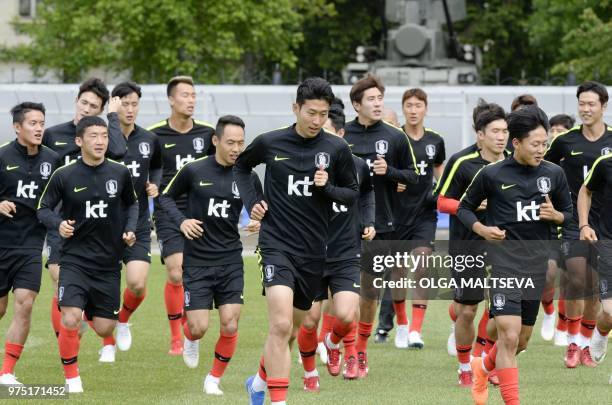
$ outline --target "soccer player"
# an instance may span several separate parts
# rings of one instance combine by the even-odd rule
[[[142,89],[134,82],[123,82],[116,85],[112,91],[112,97],[120,99],[120,104],[112,103],[109,107],[109,111],[117,113],[109,115],[109,119],[114,125],[109,125],[111,131],[116,127],[120,128],[121,132],[120,136],[125,137],[127,144],[127,153],[121,158],[122,162],[130,171],[139,203],[139,216],[136,234],[136,243],[125,250],[123,260],[126,266],[126,288],[123,294],[123,303],[119,315],[116,333],[116,341],[112,334],[104,339],[100,358],[101,362],[115,362],[116,347],[123,351],[130,350],[132,338],[128,321],[133,313],[143,301],[146,295],[146,283],[151,260],[151,224],[148,197],[155,198],[158,194],[158,186],[161,179],[162,171],[161,153],[159,140],[154,134],[135,124],[138,114]],[[112,121],[119,120],[119,126]]]
[[[178,76],[171,79],[167,85],[167,95],[171,110],[170,117],[151,126],[147,129],[157,135],[161,148],[163,171],[161,188],[164,189],[177,172],[186,164],[197,159],[214,153],[214,147],[212,143],[213,126],[205,122],[193,119],[196,100],[196,91],[192,78],[187,76]],[[160,210],[159,203],[155,201],[154,221],[161,252],[162,261],[166,266],[168,276],[164,291],[164,298],[171,334],[169,355],[181,355],[183,351],[183,342],[181,334],[181,318],[183,303],[182,267],[184,238],[178,226]],[[177,208],[185,213],[187,201],[185,197],[181,197],[176,200]]]
[[[597,319],[597,323],[591,341],[590,349],[593,360],[598,363],[602,361],[606,354],[609,333],[612,328],[612,294],[610,290],[612,283],[612,216],[604,215],[600,217],[599,232],[601,239],[598,243],[598,266],[600,294],[602,309]],[[598,240],[597,232],[589,225],[589,213],[593,198],[593,193],[600,193],[603,197],[603,203],[605,207],[610,207],[612,203],[612,154],[606,154],[595,161],[583,185],[580,190],[577,202],[579,220],[580,238],[585,241],[594,242]]]
[[[169,183],[159,201],[167,216],[178,225],[186,238],[183,265],[184,305],[186,316],[184,327],[185,338],[183,356],[187,367],[196,368],[199,360],[199,342],[208,329],[210,311],[214,306],[219,309],[220,334],[215,347],[215,356],[212,369],[206,377],[204,383],[204,392],[213,395],[223,395],[219,387],[220,380],[236,348],[238,336],[238,322],[243,301],[244,280],[243,275],[242,245],[238,231],[238,223],[243,205],[231,170],[244,146],[244,122],[238,117],[229,115],[219,118],[212,140],[216,150],[215,155],[198,159],[183,166]],[[175,200],[184,195],[188,198],[185,214],[177,208]],[[256,173],[251,174],[258,195],[262,195],[261,186]]]
[[[418,183],[405,192],[405,185],[400,184],[397,196],[397,205],[395,218],[396,224],[395,232],[397,240],[412,241],[414,255],[426,256],[431,255],[437,226],[437,216],[436,203],[433,193],[433,180],[440,178],[444,168],[445,152],[444,140],[440,135],[424,126],[424,120],[427,113],[427,95],[422,89],[413,88],[405,91],[402,97],[402,104],[405,121],[403,129],[407,136],[416,160],[419,173]],[[412,321],[409,328],[405,299],[394,300],[393,305],[398,325],[395,340],[395,346],[399,348],[423,348],[424,344],[422,337],[422,325],[427,307],[427,292],[420,289],[415,289],[412,301]],[[419,278],[424,276],[426,268],[417,268],[415,272],[415,277]],[[405,298],[406,290],[401,293]]]
[[[565,285],[567,281],[565,272],[560,272],[560,293],[558,303],[558,314],[557,325],[555,329],[555,314],[553,301],[555,293],[555,279],[559,268],[563,266],[562,254],[560,247],[551,246],[551,256],[549,259],[546,284],[541,302],[544,315],[540,332],[543,339],[547,341],[554,340],[555,346],[567,347],[567,319],[565,313],[565,301],[563,296]],[[565,114],[559,114],[550,118],[549,122],[550,128],[548,132],[550,142],[560,134],[570,130],[574,125],[575,121],[573,117]],[[552,227],[553,238],[561,238],[561,228]]]
[[[461,200],[457,215],[464,225],[484,239],[490,241],[507,241],[487,244],[487,261],[492,267],[491,279],[515,277],[520,280],[532,279],[533,286],[524,288],[494,285],[491,289],[491,311],[497,330],[498,340],[484,360],[475,356],[471,363],[474,376],[472,395],[476,404],[485,404],[488,396],[487,372],[496,367],[499,379],[501,396],[505,404],[519,405],[519,390],[516,354],[525,349],[537,317],[547,267],[551,224],[561,225],[572,217],[572,206],[566,178],[561,168],[543,159],[547,144],[548,119],[543,111],[536,106],[529,106],[508,114],[507,120],[509,133],[513,140],[514,150],[513,156],[485,167],[477,174]],[[487,210],[484,220],[476,215],[479,207],[485,199],[488,206],[496,208]]]
[[[511,104],[511,110],[512,112],[530,105],[538,106],[537,100],[533,95],[527,94],[523,94],[514,98]],[[507,145],[507,150],[511,153],[513,149],[512,139],[509,139]]]
[[[332,201],[350,207],[359,194],[355,168],[349,147],[344,140],[323,130],[334,95],[328,82],[320,78],[310,78],[299,84],[293,110],[297,118],[296,124],[258,136],[239,157],[234,168],[234,174],[241,196],[252,220],[262,220],[259,242],[261,270],[269,317],[269,328],[259,372],[247,380],[246,386],[252,404],[263,404],[266,386],[273,405],[285,404],[289,382],[290,362],[289,342],[294,328],[299,328],[316,295],[320,290],[325,262],[329,223],[332,216]],[[252,168],[261,163],[266,163],[264,198],[260,200],[251,182]]]
[[[52,173],[59,165],[59,156],[48,148],[41,146],[45,122],[45,108],[41,103],[23,102],[11,108],[13,127],[18,139],[0,146],[0,318],[5,315],[8,304],[8,293],[12,290],[14,294],[14,312],[6,337],[4,356],[0,378],[0,385],[20,384],[15,377],[14,368],[21,355],[29,333],[32,307],[40,289],[42,260],[41,256],[46,230],[36,217],[36,205],[38,197],[46,185]]]
[[[375,192],[375,218],[376,240],[395,240],[395,206],[398,183],[407,184],[409,193],[411,185],[418,183],[418,176],[414,156],[407,138],[402,130],[382,120],[385,87],[376,76],[367,76],[354,84],[350,92],[351,103],[357,114],[357,118],[346,124],[344,139],[351,145],[352,153],[365,160],[370,168]],[[366,274],[364,268],[361,281],[362,290],[367,289],[366,294],[362,293],[360,301],[360,321],[358,327],[358,338],[356,347],[358,354],[359,377],[364,377],[368,374],[367,353],[367,345],[376,313],[377,301],[372,290],[372,274]],[[400,276],[395,271],[391,275]]]
[[[64,165],[80,158],[80,148],[76,143],[76,126],[83,117],[100,115],[109,99],[109,92],[105,84],[99,78],[89,78],[81,84],[75,102],[75,114],[72,120],[46,129],[43,138],[43,144],[58,153]],[[59,275],[59,260],[63,241],[55,228],[48,230],[47,239],[48,254],[47,265],[54,288],[55,293],[52,300],[51,309],[51,317],[53,329],[58,336],[61,316],[57,302],[57,283]],[[121,158],[127,149],[125,140],[118,131],[112,131],[108,143],[107,156],[113,159]],[[119,104],[117,99],[109,101],[109,108],[112,109],[111,104]],[[109,109],[109,121],[112,113]]]
[[[329,227],[330,233],[327,245],[327,255],[321,291],[305,317],[298,334],[298,344],[305,373],[304,380],[304,391],[319,392],[319,378],[315,363],[315,351],[317,347],[317,326],[321,315],[321,301],[328,298],[328,288],[333,296],[329,301],[333,318],[331,330],[325,334],[323,342],[327,355],[327,368],[330,375],[337,376],[340,372],[341,364],[340,341],[344,340],[344,365],[343,376],[346,380],[358,378],[357,355],[355,348],[356,320],[359,307],[361,240],[372,240],[375,234],[374,225],[374,193],[367,164],[361,159],[353,155],[360,190],[359,199],[350,206],[333,203],[333,215]],[[332,103],[324,128],[340,137],[344,135],[345,116],[343,111],[344,106],[341,100],[337,99]]]
[[[84,392],[78,368],[79,338],[79,326],[84,313],[97,334],[103,339],[113,333],[120,308],[121,259],[126,245],[131,246],[135,243],[135,235],[138,216],[138,204],[129,171],[124,165],[105,158],[108,142],[108,130],[105,121],[98,117],[83,117],[76,127],[76,143],[81,149],[81,158],[55,171],[42,194],[38,207],[38,218],[49,229],[57,229],[64,240],[60,258],[61,270],[58,285],[58,302],[62,315],[58,341],[60,354],[69,393]],[[61,202],[62,206],[59,214],[52,210]]]
[[[483,255],[483,250],[477,241],[483,239],[460,222],[456,215],[460,200],[477,173],[488,164],[503,160],[508,134],[506,115],[502,107],[496,104],[485,104],[481,101],[474,111],[479,111],[474,122],[474,128],[477,134],[479,150],[459,157],[452,157],[453,164],[448,166],[450,171],[439,191],[438,207],[440,211],[450,214],[449,254],[454,255]],[[464,288],[455,290],[454,300],[455,328],[454,326],[455,348],[459,365],[459,386],[470,387],[472,383],[472,374],[470,360],[475,334],[473,323],[478,309],[478,305],[485,297],[483,288]],[[453,272],[453,277],[459,282],[464,279],[485,277],[485,268],[475,267],[461,272]],[[486,328],[489,313],[485,310],[478,326],[477,345],[483,346],[487,339]],[[479,219],[485,219],[487,205],[485,201],[479,208],[477,214]]]
[[[565,307],[567,320],[568,342],[565,359],[566,368],[575,368],[581,364],[591,368],[597,366],[590,356],[589,341],[595,327],[597,314],[600,309],[599,299],[592,292],[592,280],[591,267],[596,265],[595,253],[588,243],[580,241],[580,233],[578,225],[577,202],[578,193],[592,165],[599,157],[612,151],[612,132],[603,121],[603,115],[607,107],[608,93],[604,85],[589,80],[578,87],[576,95],[578,102],[578,111],[582,124],[554,138],[544,158],[562,166],[567,177],[574,206],[574,216],[565,226],[562,232],[562,238],[568,282],[566,288]],[[594,194],[589,215],[589,224],[597,234],[599,227],[599,215],[605,208],[600,194]]]
[[[400,127],[400,124],[397,113],[392,109],[384,106],[383,111],[382,120],[387,122],[397,127]]]

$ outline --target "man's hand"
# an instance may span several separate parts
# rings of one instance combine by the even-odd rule
[[[479,222],[477,222],[473,225],[472,230],[486,240],[501,240],[505,239],[506,231],[500,229],[496,226],[486,226]]]
[[[379,175],[385,175],[387,171],[388,168],[387,163],[382,155],[377,155],[377,159],[374,162],[373,166],[373,170],[374,174]]]
[[[127,246],[131,247],[132,246],[135,244],[136,240],[136,236],[134,232],[130,231],[128,232],[124,232],[122,237]]]
[[[268,209],[268,207],[267,203],[263,200],[261,200],[261,201],[255,204],[252,209],[250,215],[251,220],[261,221],[265,215]]]
[[[596,233],[593,228],[591,228],[589,224],[580,227],[580,240],[582,240],[594,242],[598,240]]]
[[[191,240],[199,238],[203,235],[203,228],[201,227],[202,221],[195,219],[186,219],[181,223],[180,228],[181,232],[184,234],[187,239]]]
[[[549,221],[559,224],[563,223],[564,217],[563,219],[563,214],[556,210],[555,209],[547,193],[545,196],[545,202],[540,204],[540,210],[539,219]]]
[[[487,209],[487,201],[486,199],[482,201],[480,205],[476,210],[477,211],[483,211]]]
[[[397,186],[397,192],[404,192],[406,189],[406,185],[401,183],[398,183]]]
[[[372,226],[368,226],[363,229],[362,238],[364,240],[369,241],[373,240],[376,234],[375,228]]]
[[[328,180],[328,174],[325,170],[323,166],[319,166],[317,171],[315,172],[314,179],[314,185],[318,187],[324,187],[326,184]]]
[[[119,108],[121,105],[121,98],[119,97],[111,97],[108,103],[108,113],[117,113]]]
[[[255,233],[259,232],[261,225],[260,221],[252,220],[248,221],[250,222],[243,228],[248,232]]]
[[[5,201],[0,202],[0,214],[13,219],[13,215],[10,213],[16,213],[16,205],[12,202],[7,200],[3,200]]]
[[[157,185],[154,184],[147,181],[145,186],[146,188],[146,192],[148,197],[156,198],[159,194],[159,191]]]
[[[74,234],[74,228],[75,220],[65,220],[60,223],[59,230],[60,236],[66,239],[72,237]]]

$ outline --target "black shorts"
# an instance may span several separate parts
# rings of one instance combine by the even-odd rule
[[[521,288],[505,288],[497,286],[491,288],[490,295],[490,314],[492,317],[496,316],[509,315],[520,316],[523,325],[528,326],[532,326],[535,324],[546,279],[546,265],[542,264],[542,269],[537,272],[532,273],[530,276],[533,281],[533,288],[529,287]],[[517,275],[516,270],[508,267],[494,266],[491,277],[496,278],[511,277],[522,277]]]
[[[48,230],[46,236],[47,253],[48,257],[45,266],[47,269],[49,264],[54,264],[59,265],[60,262],[61,250],[63,244],[63,240],[59,233],[57,229],[55,230]]]
[[[565,267],[564,263],[563,256],[560,244],[553,244],[551,247],[549,256],[549,260],[550,260],[555,262],[558,268],[563,268]]]
[[[599,291],[601,300],[612,299],[612,277],[612,240],[602,240],[597,243],[599,253],[597,270],[599,278]]]
[[[196,310],[210,310],[214,307],[217,308],[222,305],[229,304],[243,304],[244,277],[243,262],[214,266],[199,267],[193,266],[187,266],[183,268],[184,306],[185,311]]]
[[[143,261],[151,264],[151,236],[150,219],[139,226],[136,232],[136,241],[133,246],[124,248],[123,263],[126,264],[131,261]]]
[[[40,291],[42,266],[42,261],[41,252],[34,250],[18,250],[14,249],[0,248],[0,297],[6,296],[9,292],[19,288],[31,290],[37,293]]]
[[[437,224],[437,220],[430,218],[422,218],[424,219],[417,218],[412,225],[397,225],[395,231],[395,237],[397,240],[410,241],[414,241],[413,248],[424,247],[434,248],[434,243]]]
[[[178,226],[168,218],[162,214],[163,215],[155,215],[154,220],[156,232],[161,254],[162,262],[163,264],[163,259],[168,257],[176,253],[183,253],[184,247],[184,238]]]
[[[592,264],[596,263],[596,259],[597,255],[591,244],[586,241],[580,241],[580,232],[576,223],[572,220],[568,225],[563,228],[562,233],[562,238],[561,249],[564,261],[576,257],[582,257],[587,258],[588,263]]]
[[[360,293],[360,274],[361,262],[359,258],[350,259],[326,262],[323,277],[321,290],[314,301],[322,301],[328,298],[328,289],[331,290],[332,297],[339,292],[346,291]]]
[[[95,269],[89,269],[70,263],[62,263],[61,268],[58,285],[58,306],[75,307],[82,309],[89,320],[95,317],[111,319],[117,320],[120,307],[120,298],[121,272]]]
[[[313,302],[321,290],[322,280],[325,267],[325,260],[323,259],[297,257],[288,253],[272,249],[259,249],[257,251],[264,290],[265,294],[265,288],[277,285],[282,285],[290,287],[294,291],[293,305],[296,309],[307,311],[311,308]]]

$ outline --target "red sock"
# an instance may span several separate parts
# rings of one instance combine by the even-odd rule
[[[478,330],[476,340],[474,347],[474,357],[479,357],[481,356],[485,346],[486,345],[487,335],[486,329],[489,318],[489,311],[484,310],[478,325]]]
[[[192,335],[188,327],[186,314],[183,314],[182,318],[181,316],[181,321],[184,335],[187,339],[193,341],[195,340]]]
[[[497,346],[495,343],[484,360],[484,365],[485,367],[489,372],[495,369],[496,358],[497,350]]]
[[[260,358],[260,360],[258,372],[259,376],[263,381],[267,381],[267,375],[264,364],[264,359],[263,354]]]
[[[604,337],[609,335],[610,330],[609,330],[606,332],[605,332],[598,326],[597,325],[597,329],[600,335]]]
[[[215,377],[219,378],[223,376],[225,370],[235,351],[237,345],[238,333],[231,335],[225,335],[221,332],[215,347],[215,356],[210,374]]]
[[[576,317],[567,317],[567,328],[568,334],[572,335],[576,335],[579,333],[580,329],[580,322],[582,318],[582,316],[578,316]]]
[[[65,379],[73,378],[79,376],[78,363],[78,357],[80,342],[78,336],[79,328],[71,329],[67,329],[62,325],[60,323],[60,331],[58,339],[59,351],[64,370]]]
[[[267,380],[268,389],[270,396],[271,402],[279,402],[286,401],[289,384],[289,378],[271,378]]]
[[[114,345],[116,344],[114,336],[111,334],[110,336],[103,338],[103,345],[105,346],[110,345]]]
[[[339,344],[346,335],[354,328],[355,322],[345,323],[337,319],[334,322],[333,328],[330,339],[333,344]]]
[[[406,302],[405,300],[395,301],[394,299],[393,303],[393,307],[396,315],[397,325],[400,326],[407,326],[408,324],[408,319],[406,309]]]
[[[4,360],[2,366],[2,370],[0,374],[5,374],[7,373],[14,374],[14,368],[16,363],[19,359],[22,352],[24,346],[19,344],[13,343],[6,341],[5,346],[5,353]]]
[[[585,319],[583,318],[581,322],[580,332],[582,336],[583,336],[589,339],[592,337],[596,323],[596,320]]]
[[[456,322],[457,318],[456,312],[455,311],[454,302],[451,302],[448,309],[449,315],[452,321],[452,322]]]
[[[123,323],[127,323],[130,317],[142,302],[145,298],[146,294],[146,288],[140,296],[136,296],[129,288],[125,288],[123,296],[123,304],[121,309],[119,313],[119,322]]]
[[[324,312],[323,315],[322,323],[320,329],[318,337],[318,342],[323,342],[323,340],[327,333],[331,333],[332,331],[333,325],[335,318],[336,317],[326,312]]]
[[[53,329],[55,333],[56,337],[58,337],[60,329],[61,319],[61,312],[58,306],[58,299],[57,295],[54,295],[52,299],[51,310],[51,320]]]
[[[343,341],[345,352],[345,358],[349,358],[351,356],[357,357],[357,352],[355,347],[356,339],[357,327],[357,323],[353,321],[351,330],[345,335]]]
[[[471,345],[458,345],[457,343],[456,347],[457,355],[458,362],[463,364],[470,363],[470,354],[472,347]]]
[[[546,315],[550,315],[554,313],[554,308],[553,301],[551,300],[549,301],[541,301],[542,307]]]
[[[553,303],[555,291],[554,287],[544,291],[542,295],[541,304],[545,314],[550,315],[554,313],[554,305]]]
[[[358,331],[356,347],[357,352],[366,352],[367,348],[368,340],[371,334],[372,327],[372,323],[362,322],[358,322]]]
[[[567,318],[565,314],[565,300],[561,297],[558,302],[558,318],[556,328],[561,331],[567,331]]]
[[[490,351],[495,343],[495,342],[491,340],[487,337],[485,346],[483,352],[488,355],[490,352]]]
[[[172,341],[181,340],[181,318],[183,306],[183,288],[182,284],[173,284],[167,281],[165,285],[164,294],[165,303],[171,332],[171,337]]]
[[[506,405],[520,405],[519,394],[519,379],[518,368],[504,368],[497,370],[497,374],[499,379],[499,387],[501,395],[503,400]]]
[[[422,304],[412,304],[412,322],[410,326],[410,332],[415,331],[420,333],[422,329],[422,325],[425,314],[428,305]]]
[[[317,345],[317,332],[316,328],[308,329],[302,325],[299,330],[297,339],[298,343],[298,346],[302,360],[304,370],[307,372],[313,371],[316,367],[315,362],[315,357]]]

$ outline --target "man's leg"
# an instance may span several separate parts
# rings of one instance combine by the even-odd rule
[[[58,338],[59,350],[64,371],[64,375],[69,388],[69,393],[78,392],[82,392],[82,387],[78,367],[78,355],[80,347],[80,340],[78,334],[83,312],[80,307],[62,306],[61,311],[62,318],[61,319],[60,330]]]
[[[553,301],[555,294],[555,284],[556,276],[558,272],[557,263],[555,259],[548,259],[548,267],[546,275],[546,282],[544,288],[544,292],[541,301],[542,308],[544,311],[544,315],[540,333],[543,339],[550,342],[554,337],[555,327],[555,313]]]
[[[315,301],[310,309],[306,314],[300,327],[297,336],[298,347],[301,358],[304,371],[304,390],[310,392],[319,392],[319,376],[316,367],[316,351],[318,343],[317,340],[317,328],[321,314],[321,301]]]
[[[602,310],[597,320],[597,324],[591,341],[591,354],[594,360],[599,363],[603,360],[607,352],[608,338],[609,333],[612,328],[612,297],[602,299]]]
[[[29,333],[31,322],[31,314],[34,301],[38,292],[22,288],[16,288],[14,291],[14,311],[12,320],[6,335],[5,352],[1,375],[7,374],[14,375],[14,368],[16,363],[19,359]],[[6,309],[7,295],[2,300]]]
[[[380,304],[378,320],[378,324],[376,328],[375,343],[386,343],[389,332],[394,328],[394,318],[396,314],[394,308],[394,303],[391,297],[391,289],[385,287]],[[404,316],[406,312],[404,303]],[[406,316],[406,327],[408,323]]]
[[[410,324],[409,345],[410,348],[421,349],[424,347],[424,342],[422,338],[422,326],[427,308],[428,298],[428,293],[426,289],[417,288],[413,291],[412,308],[412,319]],[[423,247],[418,247],[412,251],[413,255],[424,259],[414,271],[414,279],[417,280],[417,286],[420,279],[427,277],[427,273],[428,269],[425,265],[425,259],[432,254],[433,248],[421,246]]]
[[[178,355],[182,354],[183,347],[181,335],[181,320],[184,294],[182,282],[182,274],[183,252],[178,253],[174,253],[163,259],[166,265],[168,278],[164,290],[164,297],[171,334],[171,346],[169,354],[174,355]]]
[[[368,340],[371,334],[373,321],[376,315],[377,302],[380,291],[374,285],[374,278],[383,277],[383,274],[372,274],[365,271],[361,271],[360,280],[361,291],[359,305],[359,321],[357,329],[357,337],[356,348],[358,359],[359,378],[365,378],[369,371],[367,359],[367,350]]]
[[[56,336],[56,338],[59,334],[60,325],[61,321],[61,313],[60,309],[58,305],[58,283],[59,277],[60,267],[58,263],[47,263],[48,270],[51,280],[54,293],[53,294],[50,311],[50,315],[53,329]]]
[[[199,341],[205,334],[209,325],[209,317],[210,309],[198,309],[186,310],[182,318],[183,333],[185,337],[183,356],[183,359],[188,368],[197,368],[199,361]],[[212,307],[212,298],[209,305]]]
[[[459,365],[459,385],[466,387],[470,387],[472,383],[472,379],[470,361],[470,356],[472,349],[472,345],[474,341],[475,332],[473,323],[478,309],[478,305],[466,304],[455,302],[455,311],[456,315],[455,330],[455,335],[457,358]]]
[[[237,346],[238,334],[238,325],[242,304],[233,303],[235,304],[225,304],[219,306],[220,326],[220,334],[215,346],[213,365],[211,370],[205,379],[204,386],[204,390],[207,394],[216,395],[222,395],[223,393],[219,387],[220,380],[229,364]]]
[[[330,374],[333,376],[340,374],[340,342],[355,329],[359,305],[359,296],[357,292],[353,291],[338,291],[333,295],[334,309],[336,316],[332,330],[325,338],[325,344],[328,354],[328,362],[327,367]],[[344,375],[345,379],[352,379],[357,378],[357,358],[354,353],[349,353],[349,351],[345,346],[345,371]]]
[[[568,344],[565,359],[565,364],[567,368],[576,368],[580,363],[581,352],[580,343],[580,328],[585,306],[584,298],[586,290],[587,266],[587,261],[586,257],[572,257],[565,260],[568,276],[568,283],[569,299],[566,299],[566,310],[568,334]]]

